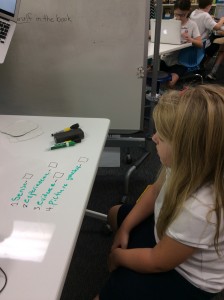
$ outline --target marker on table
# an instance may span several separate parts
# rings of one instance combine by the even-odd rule
[[[58,143],[51,147],[50,150],[60,149],[61,148],[73,146],[77,143],[73,141],[65,141],[67,142]]]
[[[51,136],[53,136],[58,133],[70,131],[70,130],[79,128],[79,124],[77,123],[75,124],[74,124],[69,127],[65,128],[62,130],[55,133],[52,133]]]

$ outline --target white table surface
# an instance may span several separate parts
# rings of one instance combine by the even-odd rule
[[[165,54],[171,52],[185,48],[192,46],[192,44],[190,43],[186,43],[178,45],[168,44],[162,44],[161,42],[160,47],[159,55]],[[148,58],[152,58],[154,54],[154,43],[153,43],[149,41],[148,46]]]
[[[6,272],[8,280],[7,284],[0,296],[1,300],[47,300],[60,299],[61,294],[75,246],[95,177],[99,161],[105,142],[109,128],[110,121],[106,119],[53,117],[7,116],[0,115],[0,129],[18,120],[29,120],[39,125],[44,133],[38,137],[22,142],[11,142],[7,135],[0,133],[0,178],[1,182],[0,219],[0,267]],[[85,132],[85,137],[80,144],[71,147],[49,151],[48,149],[53,143],[52,133],[67,127],[75,123],[79,123],[80,127]],[[0,274],[0,283],[2,279]]]

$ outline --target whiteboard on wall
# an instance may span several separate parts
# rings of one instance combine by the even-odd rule
[[[141,129],[143,121],[145,79],[139,75],[138,68],[146,69],[147,49],[147,37],[149,9],[148,0],[62,0],[22,0],[20,10],[17,28],[4,64],[0,65],[0,114],[45,115],[57,116],[96,117],[110,118],[111,122],[111,129],[126,130],[137,130]]]

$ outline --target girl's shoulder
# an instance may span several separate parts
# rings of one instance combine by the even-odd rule
[[[187,203],[193,203],[190,205],[194,205],[195,202],[197,206],[199,203],[203,206],[213,208],[214,206],[215,197],[214,188],[213,184],[207,184],[198,189],[186,202]]]
[[[183,210],[188,211],[192,216],[196,216],[201,219],[207,220],[207,218],[208,214],[212,212],[212,214],[210,214],[211,220],[212,218],[214,222],[216,218],[215,209],[215,198],[214,187],[211,183],[210,185],[206,185],[198,189],[190,198],[185,201],[183,208]]]
[[[169,226],[166,232],[168,236],[184,243],[184,244],[195,245],[199,248],[206,248],[214,243],[214,235],[216,230],[215,227],[217,223],[217,219],[215,209],[215,198],[214,189],[213,185],[206,185],[201,188],[185,201],[180,211],[177,216],[174,220]],[[220,227],[220,233],[224,228],[224,221],[222,217]]]

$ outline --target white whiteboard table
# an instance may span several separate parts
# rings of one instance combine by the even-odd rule
[[[17,120],[30,120],[38,124],[45,133],[35,138],[21,142],[11,142],[7,135],[0,133],[0,172],[1,188],[0,211],[0,267],[6,272],[8,279],[7,285],[0,295],[1,300],[47,300],[60,299],[61,294],[77,239],[93,184],[102,150],[104,146],[110,123],[109,119],[51,117],[8,116],[0,115],[0,128]],[[80,144],[70,147],[51,151],[47,150],[53,142],[51,134],[64,128],[70,126],[75,123],[79,123],[80,127],[85,132],[85,137]]]
[[[184,43],[179,45],[167,44],[160,43],[160,47],[159,54],[160,55],[168,53],[192,46],[192,43]],[[148,58],[153,58],[154,52],[154,43],[153,43],[149,41],[148,46]]]

